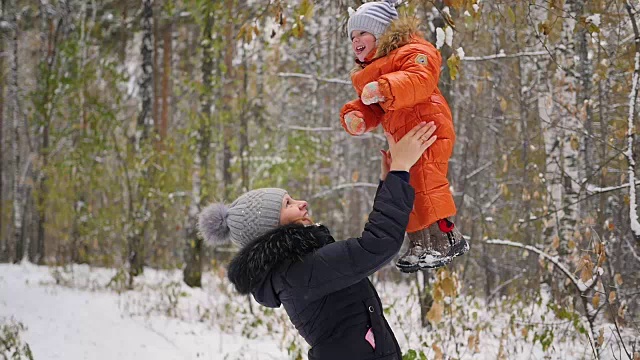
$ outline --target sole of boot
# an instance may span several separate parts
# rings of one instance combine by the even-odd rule
[[[413,273],[417,272],[420,268],[419,265],[400,265],[397,263],[396,262],[396,267],[400,272],[407,273]]]
[[[457,257],[463,255],[468,252],[470,248],[468,242],[463,237],[463,239],[452,247],[448,255],[452,257]]]
[[[451,263],[451,260],[447,261],[446,261],[424,265],[419,265],[419,270],[425,271],[426,270],[430,270],[439,268],[444,267]]]
[[[423,262],[419,261],[418,264],[419,269],[422,270],[434,269],[446,266],[447,265],[452,261],[453,257],[449,256],[444,257],[432,258],[432,260],[428,262]]]

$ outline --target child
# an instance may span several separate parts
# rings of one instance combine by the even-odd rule
[[[407,230],[410,246],[406,253],[397,261],[396,266],[401,272],[414,272],[420,269],[436,268],[447,265],[454,257],[466,253],[470,247],[449,218],[457,213],[447,178],[448,161],[452,153],[455,137],[451,112],[445,99],[437,87],[441,63],[441,56],[434,46],[423,38],[418,31],[416,19],[406,17],[400,18],[391,0],[366,3],[350,14],[347,26],[357,64],[350,76],[359,98],[344,105],[341,111],[341,124],[349,134],[356,136],[375,129],[379,124],[397,140],[422,121],[435,123],[437,140],[422,156],[410,171],[410,182],[416,192],[416,199]]]

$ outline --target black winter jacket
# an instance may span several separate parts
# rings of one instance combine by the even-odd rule
[[[366,359],[401,360],[401,352],[396,339],[383,314],[381,301],[375,289],[367,277],[389,262],[400,249],[414,200],[414,189],[400,176],[391,172],[380,186],[375,198],[372,211],[361,237],[335,242],[327,228],[321,225],[306,226],[297,224],[281,226],[257,238],[242,249],[230,263],[228,277],[240,293],[252,293],[257,302],[268,307],[279,307],[282,303],[291,321],[304,339],[310,344],[309,359],[344,360]],[[365,338],[370,328],[374,332],[375,350]]]

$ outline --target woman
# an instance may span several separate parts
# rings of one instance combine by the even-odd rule
[[[229,206],[221,204],[210,205],[200,214],[199,229],[206,240],[219,243],[229,240],[242,248],[229,265],[228,276],[240,294],[251,293],[257,302],[265,306],[275,308],[283,305],[292,323],[310,346],[309,359],[345,360],[362,359],[400,360],[402,356],[398,343],[383,314],[380,298],[367,277],[389,262],[400,249],[414,201],[414,190],[409,184],[409,170],[435,140],[433,123],[421,123],[396,143],[390,135],[386,134],[390,152],[383,152],[381,167],[381,179],[369,218],[360,237],[335,242],[327,228],[309,220],[307,202],[292,199],[285,190],[270,188],[254,190],[241,196]]]

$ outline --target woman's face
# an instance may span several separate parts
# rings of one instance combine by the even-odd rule
[[[280,217],[280,225],[285,225],[290,224],[296,222],[304,224],[312,224],[308,211],[308,202],[300,200],[295,200],[287,194],[283,199]]]
[[[376,44],[376,40],[373,34],[369,33],[365,31],[354,30],[351,35],[352,41],[352,49],[355,55],[360,62],[364,61],[369,53],[375,48]]]

